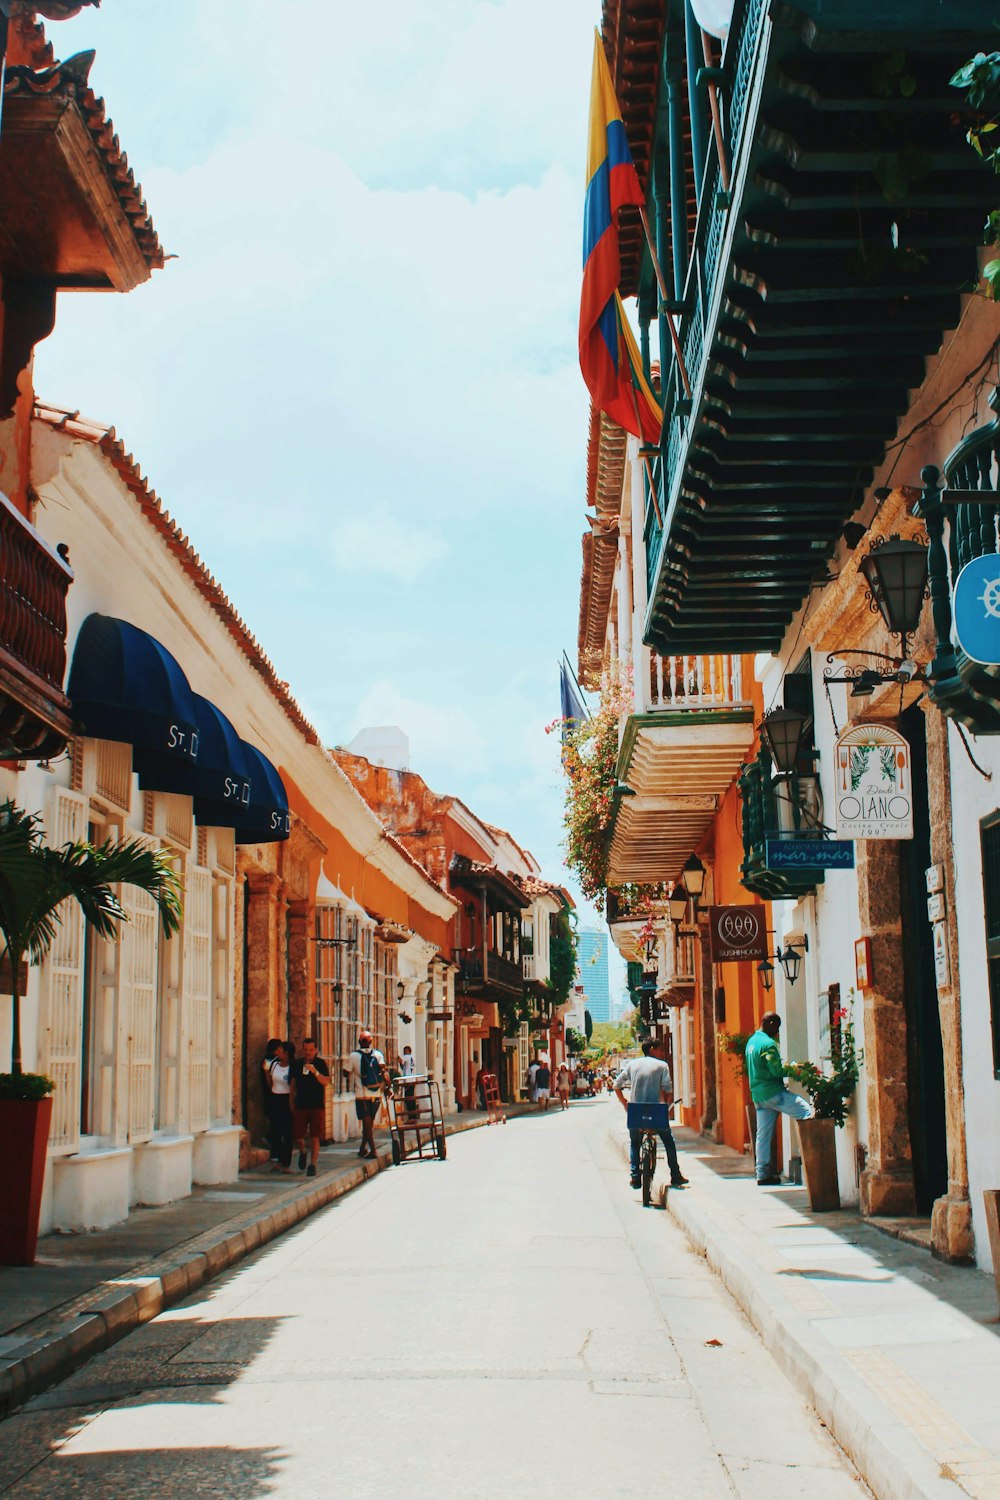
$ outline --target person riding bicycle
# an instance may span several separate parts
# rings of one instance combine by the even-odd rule
[[[669,1068],[665,1060],[665,1043],[657,1038],[642,1042],[643,1057],[630,1060],[613,1081],[614,1091],[627,1113],[628,1101],[623,1090],[629,1087],[632,1102],[647,1104],[663,1102],[669,1106],[673,1098],[673,1084]],[[666,1152],[671,1174],[670,1185],[675,1188],[685,1187],[688,1181],[681,1173],[675,1143],[668,1123],[660,1135]],[[640,1187],[640,1147],[643,1133],[642,1129],[630,1129],[630,1187]]]

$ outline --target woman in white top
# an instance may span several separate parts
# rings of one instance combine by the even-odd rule
[[[281,1043],[271,1065],[268,1076],[271,1092],[272,1148],[278,1161],[271,1171],[280,1171],[287,1175],[291,1174],[292,1138],[292,1119],[290,1105],[290,1087],[289,1074],[294,1052],[292,1043]]]

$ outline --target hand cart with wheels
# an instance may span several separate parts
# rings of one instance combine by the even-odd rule
[[[387,1097],[393,1162],[398,1166],[407,1156],[446,1158],[446,1142],[439,1083],[426,1074],[395,1077]]]

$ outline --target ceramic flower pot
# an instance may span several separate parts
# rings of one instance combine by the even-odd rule
[[[47,1097],[39,1100],[0,1100],[0,1138],[2,1142],[5,1167],[4,1184],[4,1210],[0,1217],[0,1265],[29,1265],[34,1264],[48,1140],[53,1100]]]
[[[797,1122],[803,1167],[812,1210],[816,1212],[835,1211],[841,1207],[837,1169],[835,1133],[836,1127],[834,1120],[814,1118]]]

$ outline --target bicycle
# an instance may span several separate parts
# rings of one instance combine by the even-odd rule
[[[639,1151],[639,1172],[643,1206],[650,1206],[652,1199],[652,1186],[657,1160],[657,1136],[667,1128],[669,1123],[669,1107],[663,1102],[651,1103],[629,1103],[627,1107],[627,1124],[630,1131],[643,1130]]]

